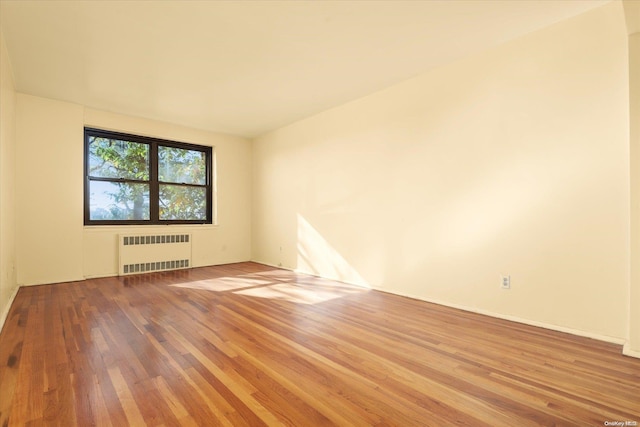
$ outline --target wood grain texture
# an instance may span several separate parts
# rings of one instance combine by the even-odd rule
[[[370,425],[381,426],[567,426],[604,425],[605,421],[640,421],[640,360],[623,356],[619,346],[302,275],[253,263],[241,263],[223,266],[23,288],[18,293],[0,337],[0,426],[275,426]]]

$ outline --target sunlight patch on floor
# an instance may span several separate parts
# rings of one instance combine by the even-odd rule
[[[266,285],[273,283],[273,281],[252,276],[239,276],[237,277],[224,277],[174,284],[169,286],[175,287],[222,292],[230,291],[252,287]]]
[[[281,283],[275,285],[256,287],[232,292],[235,294],[261,298],[285,300],[293,303],[306,304],[314,304],[324,302],[338,298],[359,293],[366,292],[366,289],[351,287],[343,287],[307,286],[303,286],[293,283]]]

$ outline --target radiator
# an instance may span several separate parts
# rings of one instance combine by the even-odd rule
[[[192,239],[190,234],[164,234],[142,235],[119,234],[119,275],[124,275],[189,268],[191,264],[191,247]]]

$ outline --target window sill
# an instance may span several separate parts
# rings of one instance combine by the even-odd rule
[[[202,230],[215,229],[219,228],[219,224],[177,224],[157,225],[83,225],[83,230],[86,232],[94,232],[98,233],[103,232],[112,232],[117,231],[128,232],[140,232],[138,231],[149,232],[155,230],[162,230],[160,231],[187,229],[194,230]]]

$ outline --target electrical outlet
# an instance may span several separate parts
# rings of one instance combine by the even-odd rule
[[[501,288],[504,289],[509,289],[511,288],[511,284],[510,275],[506,275],[508,276],[502,276],[501,279]]]

